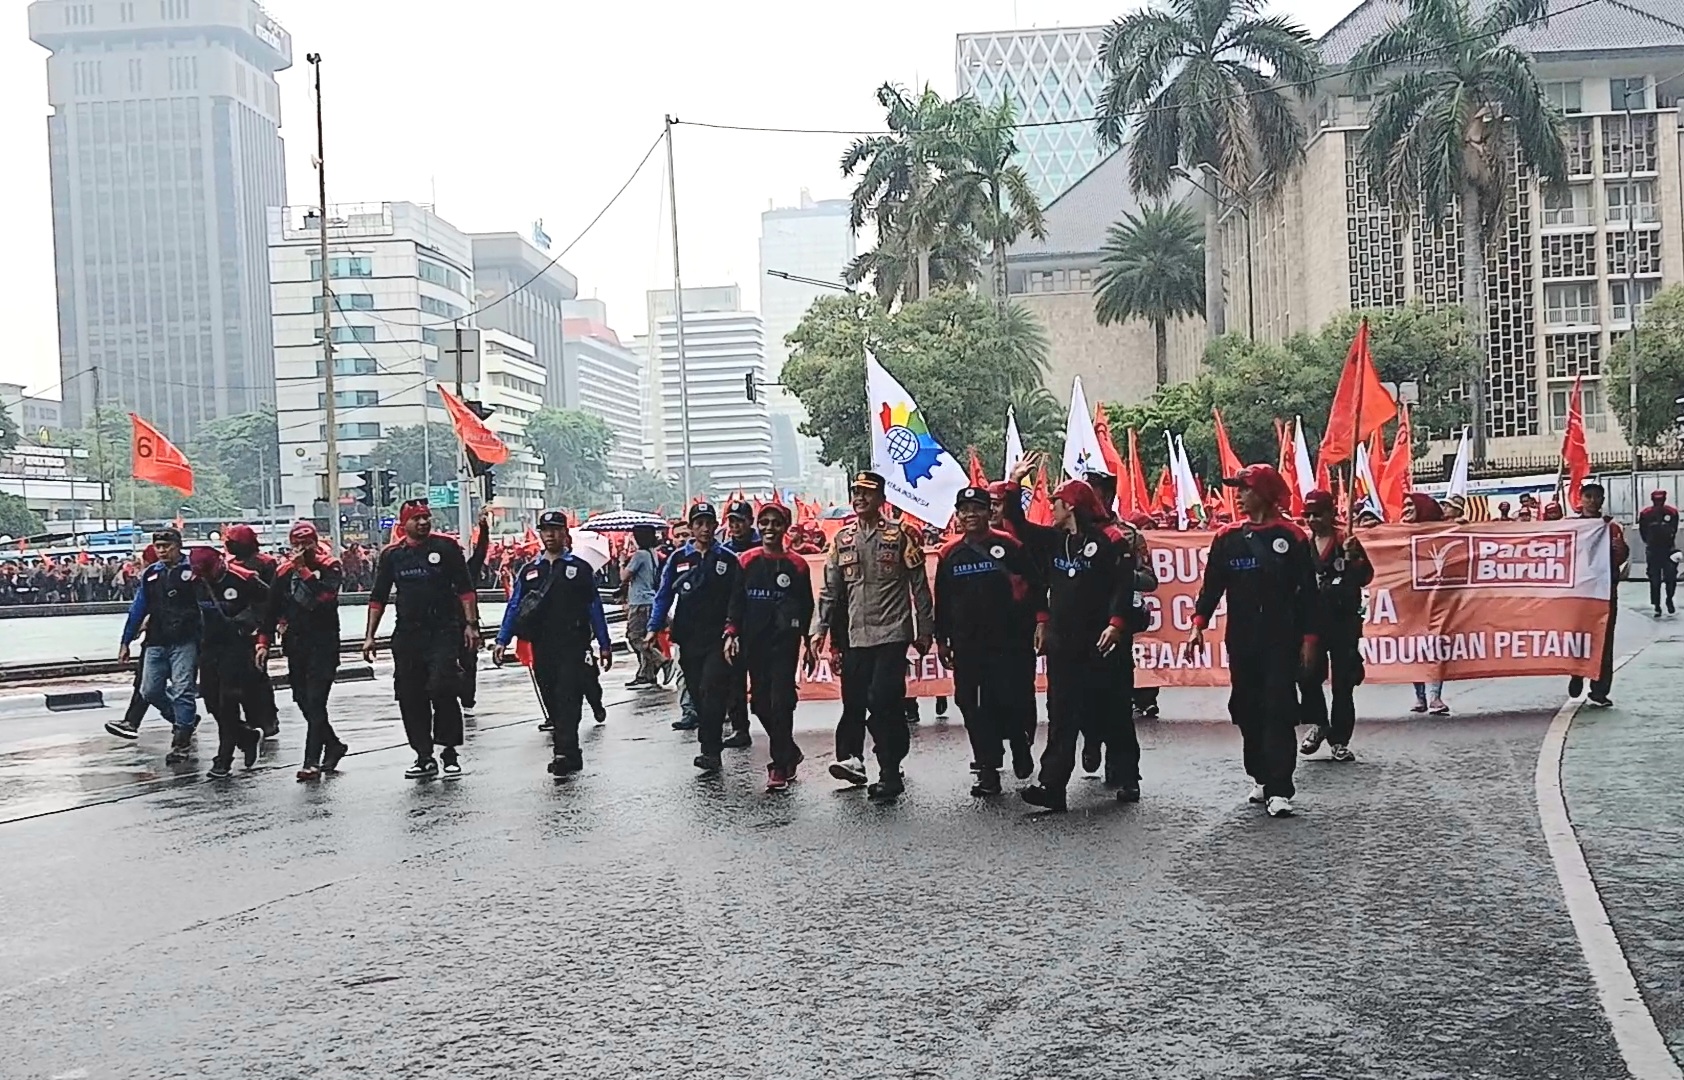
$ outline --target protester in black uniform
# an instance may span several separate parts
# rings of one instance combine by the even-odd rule
[[[1590,482],[1581,487],[1579,517],[1587,519],[1600,519],[1608,526],[1611,591],[1609,599],[1609,618],[1605,630],[1604,645],[1599,674],[1590,681],[1587,703],[1595,708],[1607,708],[1613,705],[1610,695],[1613,677],[1614,643],[1618,609],[1618,585],[1629,558],[1629,548],[1621,525],[1604,512],[1605,489],[1600,483]],[[1585,687],[1582,676],[1572,676],[1569,681],[1568,696],[1576,698]]]
[[[117,658],[121,664],[130,661],[130,646],[144,622],[146,629],[140,685],[142,697],[172,719],[173,733],[166,764],[185,762],[192,754],[192,741],[197,722],[195,707],[199,654],[203,620],[192,569],[183,557],[181,532],[170,527],[156,531],[152,538],[159,559],[143,572],[123,630]]]
[[[1316,646],[1314,663],[1301,673],[1298,688],[1301,704],[1300,721],[1311,727],[1298,748],[1302,755],[1312,755],[1327,741],[1333,761],[1354,762],[1356,757],[1349,747],[1355,724],[1354,688],[1364,681],[1365,671],[1359,648],[1362,637],[1362,590],[1373,581],[1373,567],[1356,535],[1343,536],[1337,528],[1334,496],[1325,490],[1314,490],[1304,497],[1304,514],[1309,527],[1318,591],[1313,632]],[[1324,680],[1330,682],[1331,709],[1321,690]]]
[[[722,744],[728,748],[746,748],[752,744],[747,693],[749,673],[746,667],[740,664],[731,666],[727,674],[731,682],[731,695],[727,710],[727,720],[732,733]],[[750,503],[739,500],[730,503],[725,507],[724,536],[719,545],[740,558],[761,546],[763,537],[754,528],[755,514]]]
[[[1667,503],[1668,491],[1656,490],[1651,493],[1651,504],[1638,515],[1639,534],[1646,547],[1645,562],[1652,606],[1656,617],[1661,615],[1662,588],[1664,583],[1666,612],[1672,614],[1676,612],[1674,600],[1678,578],[1677,537],[1679,526],[1679,513]]]
[[[786,506],[774,503],[763,506],[758,517],[762,543],[740,556],[741,572],[728,609],[723,655],[728,663],[748,674],[752,684],[752,709],[770,740],[767,790],[784,790],[804,756],[792,735],[797,696],[796,667],[804,659],[810,671],[815,660],[808,634],[815,604],[810,571],[805,557],[787,552],[784,541],[792,519]]]
[[[1054,538],[1051,550],[1040,555],[1050,567],[1048,613],[1042,644],[1047,658],[1048,712],[1048,741],[1041,760],[1039,783],[1020,792],[1026,802],[1060,812],[1067,808],[1066,786],[1074,769],[1078,737],[1084,732],[1098,732],[1112,761],[1119,801],[1139,801],[1138,744],[1115,724],[1113,651],[1127,643],[1129,616],[1134,597],[1135,562],[1126,539],[1115,528],[1101,525],[1105,513],[1091,487],[1081,480],[1062,483],[1053,496]]]
[[[392,638],[395,696],[416,761],[404,774],[409,778],[427,778],[441,775],[450,780],[462,774],[458,751],[464,736],[459,702],[460,656],[463,647],[478,648],[477,595],[470,582],[462,549],[453,538],[431,534],[431,512],[425,500],[413,500],[403,503],[398,517],[402,537],[380,553],[375,570],[362,655],[370,663],[376,654],[375,635],[395,584],[398,592],[397,622]],[[444,748],[436,760],[434,746]]]
[[[212,548],[196,548],[189,557],[204,621],[200,658],[200,694],[218,726],[219,745],[208,776],[216,780],[230,777],[234,751],[241,750],[247,770],[255,765],[262,736],[261,730],[242,716],[243,707],[255,698],[254,686],[269,682],[256,663],[256,641],[269,601],[269,587],[254,573],[224,560],[222,553]]]
[[[954,696],[969,735],[977,774],[972,796],[1000,794],[1004,744],[1010,744],[1016,777],[1026,780],[1034,770],[1024,716],[1034,716],[1034,661],[1047,617],[1046,585],[1033,557],[1013,536],[989,527],[990,495],[984,488],[966,487],[957,494],[955,508],[963,534],[940,550],[934,584],[934,637],[942,663],[953,672]]]
[[[559,779],[583,769],[578,730],[587,679],[594,677],[594,665],[590,667],[582,660],[594,636],[598,662],[604,671],[612,667],[612,650],[602,603],[591,565],[570,551],[570,531],[565,513],[549,509],[539,517],[538,529],[543,551],[518,574],[493,651],[493,664],[503,664],[510,641],[517,636],[531,645],[532,672],[551,725],[554,748],[548,772]]]
[[[692,763],[705,774],[717,773],[721,767],[722,731],[731,688],[729,672],[723,653],[725,628],[730,600],[742,571],[737,558],[714,541],[718,513],[710,503],[698,502],[688,511],[692,539],[665,563],[651,621],[649,644],[653,646],[659,632],[670,627],[671,642],[679,648],[679,663],[686,685],[697,706],[700,751]]]
[[[256,531],[249,525],[237,524],[227,529],[224,540],[228,561],[254,574],[268,587],[272,589],[279,563],[275,557],[261,551]],[[279,731],[279,718],[272,686],[266,679],[253,684],[243,705],[245,719],[260,729],[265,739],[277,738]]]
[[[464,719],[473,719],[477,696],[477,667],[480,645],[477,640],[471,647],[464,641],[459,660],[461,675],[458,696]],[[490,541],[490,507],[483,508],[477,522],[474,544],[467,560],[468,577],[476,592],[483,577]]]
[[[1185,651],[1189,656],[1204,646],[1204,633],[1224,596],[1227,600],[1225,640],[1231,689],[1228,709],[1243,738],[1245,769],[1254,782],[1249,801],[1266,805],[1268,814],[1279,818],[1293,813],[1298,676],[1316,661],[1315,627],[1318,599],[1314,558],[1307,535],[1280,514],[1289,494],[1285,483],[1273,466],[1255,463],[1223,482],[1240,488],[1240,506],[1245,519],[1227,526],[1213,539]]]
[[[333,773],[349,749],[332,728],[328,712],[328,699],[338,669],[340,636],[339,595],[344,579],[343,567],[328,545],[322,544],[315,525],[301,520],[287,534],[292,554],[279,566],[274,580],[264,634],[259,638],[258,665],[265,666],[270,645],[278,635],[285,658],[292,696],[307,724],[303,763],[296,776],[300,782],[316,781],[323,772]]]

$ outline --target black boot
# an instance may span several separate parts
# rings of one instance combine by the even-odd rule
[[[903,775],[898,768],[882,772],[878,781],[869,785],[867,791],[869,801],[876,802],[893,802],[904,792],[905,788]]]
[[[1066,792],[1062,789],[1050,789],[1035,784],[1022,790],[1019,794],[1026,803],[1052,811],[1059,812],[1067,811]]]
[[[255,728],[247,728],[240,741],[239,747],[242,752],[244,767],[249,770],[255,767],[263,737],[262,732]]]
[[[972,797],[986,797],[1001,794],[1002,790],[1002,784],[999,769],[983,768],[978,770],[976,780],[971,790]]]

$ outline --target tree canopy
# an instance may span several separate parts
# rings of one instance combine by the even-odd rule
[[[433,422],[424,429],[421,424],[386,428],[385,436],[367,456],[370,467],[390,469],[395,475],[395,483],[400,490],[415,484],[439,485],[448,483],[457,478],[461,453],[460,444],[450,424]]]
[[[599,416],[582,410],[546,407],[534,414],[527,424],[526,439],[543,460],[552,505],[585,508],[607,505],[609,475],[606,458],[616,439],[612,430]]]
[[[1674,400],[1684,389],[1684,286],[1674,285],[1659,292],[1639,316],[1637,370],[1640,389],[1636,429],[1632,430],[1625,389],[1630,381],[1631,351],[1629,340],[1618,343],[1609,351],[1604,379],[1604,410],[1614,412],[1628,440],[1635,445],[1654,445],[1665,442],[1677,443],[1679,425],[1676,420],[1680,411]]]
[[[252,411],[223,417],[205,424],[199,431],[186,452],[197,473],[200,468],[213,467],[229,480],[234,499],[241,507],[264,508],[272,501],[278,475],[278,437],[276,412],[271,404]]]

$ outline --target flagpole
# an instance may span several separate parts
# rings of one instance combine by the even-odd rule
[[[1355,485],[1356,445],[1364,437],[1361,428],[1363,420],[1363,400],[1365,385],[1367,381],[1366,372],[1359,372],[1357,381],[1356,404],[1352,438],[1351,481],[1347,486],[1346,517],[1347,527],[1354,529],[1354,497]],[[1358,332],[1364,339],[1363,355],[1358,357],[1359,365],[1366,356],[1372,368],[1372,360],[1367,348],[1367,331],[1368,321],[1366,316],[1361,319]]]

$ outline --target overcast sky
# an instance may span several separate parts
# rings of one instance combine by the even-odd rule
[[[787,127],[872,128],[882,125],[872,91],[885,79],[953,93],[956,32],[1104,22],[1134,5],[1106,0],[913,0],[853,7],[771,0],[607,0],[480,0],[266,0],[271,13],[293,36],[296,66],[280,75],[290,202],[314,203],[314,126],[306,52],[324,54],[329,202],[404,200],[436,203],[442,215],[464,230],[526,230],[541,217],[558,250],[573,239],[625,181],[670,112],[684,120]],[[680,127],[676,144],[685,281],[692,286],[739,283],[751,307],[757,299],[759,214],[772,204],[792,206],[805,186],[817,199],[847,194],[837,166],[846,136],[736,133]],[[46,134],[45,51],[28,41],[25,3],[9,0],[10,16],[0,33],[0,143],[8,150],[11,242],[2,265],[12,318],[0,378],[40,389],[56,386],[58,369]],[[626,338],[642,329],[645,289],[670,286],[671,262],[664,204],[664,156],[658,151],[640,178],[562,263],[579,278],[581,295],[607,300],[611,322]],[[1352,6],[1345,0],[1295,0],[1284,7],[1320,34]]]

